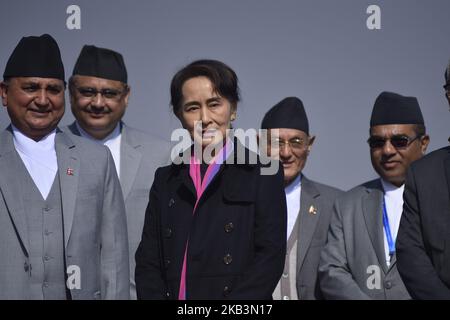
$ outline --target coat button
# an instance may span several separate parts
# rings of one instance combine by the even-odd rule
[[[170,238],[172,235],[172,229],[170,228],[166,228],[164,234],[164,235],[166,238]]]
[[[172,197],[169,201],[168,206],[171,207],[175,204],[175,201]]]
[[[224,228],[226,233],[229,233],[233,231],[234,227],[233,223],[232,222],[228,222],[230,223],[225,224]]]
[[[391,289],[392,287],[392,282],[390,281],[386,281],[385,284],[385,288],[387,289]]]
[[[27,262],[25,262],[24,265],[24,271],[27,272],[29,271],[29,266]]]
[[[169,259],[167,259],[165,260],[165,264],[166,270],[168,268],[171,262]]]
[[[226,254],[223,259],[223,260],[226,265],[230,265],[232,261],[232,257],[231,254]]]
[[[231,290],[228,286],[225,286],[223,290],[223,296],[226,297],[230,294]]]

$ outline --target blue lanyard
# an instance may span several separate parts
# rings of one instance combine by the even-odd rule
[[[387,240],[389,248],[389,255],[392,257],[394,255],[395,251],[395,241],[393,241],[392,235],[390,229],[389,222],[387,214],[386,206],[384,198],[383,199],[383,224],[386,235]]]

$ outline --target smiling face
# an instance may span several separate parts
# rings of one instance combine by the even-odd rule
[[[33,140],[38,141],[56,128],[64,113],[64,82],[60,79],[32,77],[14,77],[0,84],[3,105],[6,106],[12,124],[20,130],[25,135]]]
[[[102,139],[112,132],[125,113],[130,93],[128,86],[119,81],[87,76],[76,75],[72,79],[70,85],[70,98],[72,111],[79,125],[88,133],[93,137],[97,139]]]
[[[415,125],[409,124],[405,124],[395,125],[379,125],[371,127],[371,138],[378,138],[387,139],[382,147],[370,148],[371,159],[373,167],[380,177],[398,187],[404,183],[407,169],[412,162],[422,157],[425,152],[429,142],[429,137],[426,135],[412,141],[417,135],[415,130]],[[406,136],[411,142],[404,148],[395,148],[389,139],[394,136]]]
[[[211,144],[216,144],[221,143],[226,136],[226,130],[231,127],[231,121],[235,119],[236,108],[228,100],[217,93],[211,81],[206,77],[201,76],[188,79],[182,86],[182,95],[183,97],[181,107],[177,115],[181,122],[183,127],[188,130],[191,136],[196,143],[201,143],[203,148]],[[201,121],[201,126],[194,127],[196,121]],[[193,134],[197,130],[197,134]]]
[[[302,171],[305,166],[307,158],[314,142],[315,136],[310,137],[303,131],[295,129],[285,128],[278,128],[279,135],[273,138],[277,143],[275,146],[271,145],[271,136],[274,132],[269,130],[269,136],[267,148],[267,153],[274,158],[278,159],[282,162],[284,171],[284,182],[285,186],[289,185]],[[278,153],[272,155],[271,151]]]

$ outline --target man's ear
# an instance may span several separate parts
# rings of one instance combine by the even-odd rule
[[[308,154],[309,154],[311,150],[316,137],[313,135],[309,137],[309,141],[308,143],[307,150]]]
[[[421,138],[420,142],[421,144],[420,148],[421,147],[422,154],[425,154],[430,141],[430,139],[429,135],[425,135]]]
[[[125,102],[125,107],[128,107],[128,102],[131,92],[131,87],[129,86],[127,86],[127,92],[124,98]]]
[[[2,81],[1,83],[0,81],[0,89],[2,102],[3,106],[5,106],[6,107],[8,103],[7,102],[7,98],[8,84]]]

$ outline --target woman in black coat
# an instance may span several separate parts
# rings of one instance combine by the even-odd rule
[[[285,255],[286,233],[286,206],[283,182],[283,171],[281,166],[272,174],[261,174],[263,168],[256,156],[229,135],[230,124],[235,118],[239,99],[237,77],[233,70],[221,62],[212,60],[200,60],[190,64],[175,74],[171,84],[171,102],[175,114],[194,142],[172,165],[160,168],[156,171],[146,215],[142,239],[136,254],[136,271],[135,276],[138,299],[270,299],[283,270]]]

